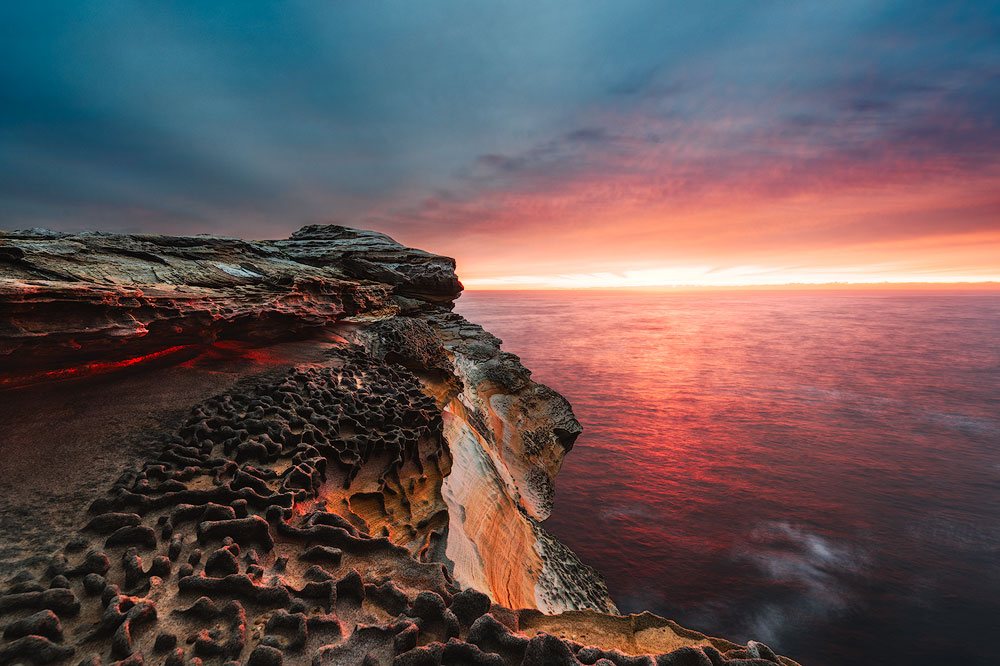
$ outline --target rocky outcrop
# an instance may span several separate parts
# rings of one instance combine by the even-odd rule
[[[382,234],[335,227],[306,227],[287,241],[257,242],[207,236],[181,237],[118,235],[95,233],[72,235],[44,231],[6,232],[0,238],[0,358],[7,375],[36,375],[82,367],[90,363],[121,363],[178,347],[229,339],[263,342],[309,335],[353,316],[386,317],[397,312],[391,296],[396,295],[449,305],[462,289],[454,273],[454,260],[403,247]]]
[[[139,375],[143,392],[173,385],[166,408],[136,435],[147,441],[132,466],[91,502],[76,531],[58,551],[2,563],[0,663],[213,662],[345,664],[793,664],[757,642],[742,646],[704,636],[650,615],[619,617],[600,577],[540,526],[551,511],[555,476],[581,430],[566,400],[530,379],[530,373],[492,335],[450,311],[461,290],[453,260],[402,246],[385,235],[335,226],[306,227],[284,241],[253,241],[219,238],[13,232],[0,234],[0,398],[20,407],[4,419],[20,446],[46,446],[44,432],[33,441],[18,424],[30,416],[32,396],[73,402],[102,415],[110,432],[121,432],[114,412],[101,402]],[[79,447],[113,445],[102,433],[61,430]],[[241,356],[240,382],[220,377]],[[27,509],[37,523],[52,513],[38,506]],[[215,372],[219,390],[204,397]],[[200,372],[199,394],[187,375]]]

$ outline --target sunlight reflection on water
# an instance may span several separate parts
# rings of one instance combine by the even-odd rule
[[[997,562],[1000,510],[1000,294],[984,292],[716,292],[712,293],[470,292],[460,299],[457,310],[505,340],[504,348],[521,356],[536,378],[568,396],[586,430],[558,479],[555,512],[545,525],[604,575],[622,611],[653,610],[700,630],[742,640],[757,636],[804,663],[987,663],[980,637],[993,634],[1000,611],[1000,567]]]

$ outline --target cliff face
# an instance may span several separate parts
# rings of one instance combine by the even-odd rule
[[[41,535],[59,533],[58,511],[8,497],[4,512],[29,518],[0,525],[6,539],[24,544],[1,565],[10,575],[0,601],[0,619],[9,623],[0,647],[0,662],[156,658],[177,665],[190,658],[257,663],[525,663],[653,663],[653,656],[630,661],[621,655],[668,654],[656,663],[788,663],[757,643],[742,647],[688,631],[654,616],[619,617],[600,577],[539,525],[551,512],[555,476],[581,430],[566,399],[532,380],[516,356],[501,351],[499,339],[450,311],[461,290],[451,259],[404,247],[382,234],[335,226],[307,227],[283,241],[96,234],[68,235],[42,231],[0,233],[0,381],[12,451],[46,447],[37,415],[68,402],[86,411],[97,427],[52,424],[66,447],[102,451],[142,439],[129,470],[89,505],[86,527],[55,552],[45,552]],[[126,420],[106,401],[128,404]]]

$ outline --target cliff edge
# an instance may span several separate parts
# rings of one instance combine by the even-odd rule
[[[745,647],[699,634],[651,614],[620,617],[599,575],[540,526],[551,511],[555,476],[582,429],[565,398],[532,379],[517,357],[501,350],[500,340],[450,310],[462,291],[452,259],[403,246],[383,234],[330,225],[305,227],[283,241],[26,231],[0,232],[0,401],[5,432],[0,447],[0,625],[0,663],[184,663],[441,664],[795,664],[753,640]]]

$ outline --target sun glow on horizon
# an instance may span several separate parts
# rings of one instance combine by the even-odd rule
[[[780,287],[864,287],[922,285],[942,287],[952,285],[957,286],[1000,287],[1000,275],[931,275],[924,273],[873,273],[865,268],[845,268],[814,271],[789,271],[760,266],[735,266],[722,269],[709,266],[676,266],[660,268],[584,273],[566,273],[547,275],[518,275],[487,277],[470,277],[462,280],[469,291],[506,290],[575,290],[598,289],[678,289]]]

